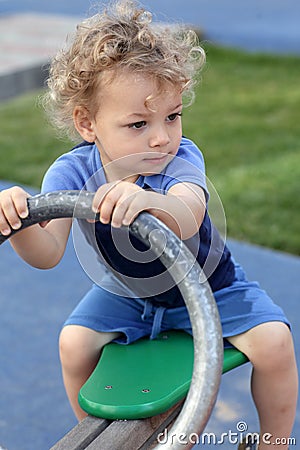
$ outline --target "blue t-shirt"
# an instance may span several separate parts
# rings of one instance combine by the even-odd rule
[[[170,306],[177,306],[185,304],[179,290],[158,258],[149,257],[149,249],[136,238],[128,233],[128,229],[124,227],[117,229],[102,223],[91,224],[84,221],[78,221],[88,243],[102,256],[97,260],[110,269],[117,284],[120,282],[129,288],[128,295],[133,292],[138,297],[150,299],[154,303]],[[58,158],[46,172],[42,186],[43,193],[59,190],[86,190],[94,192],[106,181],[97,145],[84,142],[69,152]],[[202,268],[214,292],[231,284],[235,275],[234,264],[228,249],[212,222],[206,209],[203,222],[197,234],[185,242],[192,252]],[[136,182],[140,187],[164,194],[175,184],[179,182],[188,182],[196,184],[202,187],[208,201],[209,197],[207,188],[203,155],[193,142],[183,137],[177,154],[164,169],[161,173],[145,176],[139,176]],[[152,283],[145,283],[148,278]],[[143,262],[143,251],[146,257]],[[111,287],[112,278],[108,281]]]

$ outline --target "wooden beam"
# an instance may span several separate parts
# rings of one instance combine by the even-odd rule
[[[88,416],[87,418],[83,420],[49,450],[85,450],[94,440],[98,436],[110,425],[111,421]]]
[[[182,409],[183,400],[167,411],[159,415],[145,419],[135,420],[129,420],[111,421],[89,416],[81,422],[49,450],[86,450],[144,450],[149,449],[157,444],[157,435],[171,425]]]

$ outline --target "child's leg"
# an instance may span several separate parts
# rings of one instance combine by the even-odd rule
[[[68,325],[63,328],[60,337],[60,356],[62,367],[62,371],[65,387],[70,403],[77,418],[81,420],[87,415],[80,407],[78,403],[78,396],[79,390],[92,373],[99,359],[103,346],[118,337],[120,333],[100,333],[85,327],[74,325]]]
[[[252,390],[253,398],[257,408],[260,422],[260,432],[262,437],[265,432],[272,435],[271,442],[276,444],[276,449],[288,449],[288,444],[279,444],[279,438],[283,442],[283,438],[289,438],[291,433],[295,417],[298,389],[298,377],[293,344],[292,337],[289,329],[284,323],[278,322],[269,322],[255,327],[247,332],[228,339],[233,345],[246,354],[253,365],[252,384]],[[261,440],[259,450],[270,448],[271,446]]]

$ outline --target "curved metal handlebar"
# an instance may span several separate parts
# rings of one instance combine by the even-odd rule
[[[211,414],[218,392],[221,378],[223,361],[223,343],[219,315],[212,292],[207,282],[204,278],[200,267],[191,253],[179,238],[161,222],[148,213],[141,213],[129,227],[130,232],[143,242],[151,246],[152,251],[159,257],[161,261],[169,271],[181,292],[189,314],[193,333],[194,349],[194,364],[191,385],[184,405],[177,419],[168,433],[168,441],[163,443],[163,450],[188,449],[194,445],[188,437],[195,434],[200,435],[203,431]],[[23,220],[20,230],[14,231],[8,236],[0,236],[0,244],[22,229],[42,221],[58,218],[71,217],[82,219],[97,219],[91,208],[94,193],[83,191],[59,191],[28,198],[29,216]],[[159,449],[162,445],[158,444],[155,448]]]

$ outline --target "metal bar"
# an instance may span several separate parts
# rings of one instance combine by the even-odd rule
[[[183,409],[172,427],[168,432],[167,442],[159,442],[155,448],[159,449],[163,445],[164,450],[172,449],[172,450],[192,448],[195,442],[195,435],[199,436],[204,430],[213,409],[219,388],[221,378],[223,361],[223,342],[218,311],[213,295],[202,271],[195,258],[182,241],[161,222],[149,214],[144,212],[139,215],[129,228],[130,232],[143,242],[151,246],[151,250],[159,257],[170,273],[182,293],[189,315],[193,332],[194,348],[194,363],[192,381]],[[97,218],[91,209],[92,201],[94,194],[86,191],[60,191],[28,198],[29,215],[22,223],[22,229],[42,221],[56,218],[69,217],[84,219],[92,219]],[[15,230],[8,237],[0,235],[0,244],[13,235]]]

